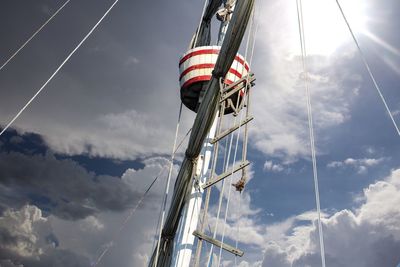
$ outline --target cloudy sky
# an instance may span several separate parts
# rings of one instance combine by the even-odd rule
[[[91,266],[108,247],[98,266],[145,266],[152,249],[179,107],[178,60],[184,52],[199,20],[203,2],[178,0],[152,2],[120,0],[110,14],[25,112],[0,139],[0,266]],[[327,266],[396,266],[400,261],[400,140],[372,83],[336,6],[334,0],[303,0],[310,83],[314,114],[321,202]],[[251,113],[256,117],[251,124],[249,154],[251,165],[251,179],[241,197],[234,193],[232,202],[242,204],[229,215],[226,233],[229,242],[234,242],[239,228],[239,245],[246,255],[235,263],[240,266],[286,267],[291,266],[321,266],[320,260],[308,132],[305,92],[303,83],[295,1],[259,0],[256,15],[258,25],[252,69],[258,81],[251,95]],[[72,1],[0,73],[0,126],[4,126],[47,79],[103,14],[113,1],[107,0]],[[395,119],[400,123],[400,34],[400,2],[396,0],[345,0],[343,7]],[[65,2],[58,0],[2,0],[0,10],[0,65]],[[159,178],[141,206],[127,223],[122,232],[118,230],[151,182],[161,172]],[[179,139],[183,137],[193,122],[194,113],[184,108]],[[223,266],[234,266],[235,258],[223,253]],[[216,224],[216,205],[210,211],[210,225]],[[180,155],[175,163],[174,174],[179,166]]]

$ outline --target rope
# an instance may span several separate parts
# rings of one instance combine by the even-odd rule
[[[338,0],[336,0],[337,5],[346,24],[354,42],[357,47],[359,53],[364,65],[365,66],[370,77],[373,83],[375,88],[379,95],[392,122],[396,130],[398,135],[400,136],[400,131],[398,126],[387,103],[375,78],[366,59],[357,39],[356,38],[354,33],[348,21],[340,4]]]
[[[251,36],[253,40],[250,53],[251,54],[249,63],[251,67],[251,65],[254,53],[256,30],[254,26],[255,20],[255,13],[253,8],[252,15],[252,22],[250,25],[248,37],[246,44],[245,61],[248,55],[249,47]],[[236,141],[235,148],[234,156],[232,164],[232,169],[230,177],[230,185],[233,182],[234,164],[236,160],[239,141],[240,137],[241,129],[241,124],[239,124]],[[224,243],[226,225],[227,223],[227,216],[229,208],[231,194],[232,188],[229,188],[227,201],[224,219],[224,222],[222,234],[221,243]],[[220,266],[220,262],[222,257],[222,247],[220,247],[219,252],[218,262],[217,266]],[[244,91],[243,102],[248,98],[247,85]],[[242,121],[244,112],[240,112],[240,121]],[[238,241],[236,238],[236,246],[238,245]],[[249,75],[246,82],[248,83]],[[236,256],[235,258],[235,265],[236,263]],[[257,26],[258,28],[258,23]]]
[[[187,209],[186,206],[183,210],[182,214],[180,216],[179,222],[180,220],[180,222],[178,226],[178,232],[177,239],[175,241],[175,246],[177,243],[177,241],[181,240],[184,232],[184,225],[185,224],[181,223],[182,218],[185,218],[187,214]],[[174,257],[174,264],[170,266],[177,266],[177,263],[178,259],[175,254]]]
[[[217,230],[220,212],[222,203],[222,199],[224,191],[225,184],[225,180],[223,180],[222,184],[222,188],[220,194],[217,216],[215,229],[213,235],[214,240],[216,237]],[[222,243],[224,239],[225,228],[227,215],[227,214],[229,203],[231,188],[229,188],[228,196],[227,205],[225,212],[225,222],[223,226]],[[232,183],[232,177],[233,173],[234,163],[236,159],[237,149],[240,131],[240,127],[239,125],[237,141],[235,148],[233,164],[232,165],[232,173],[230,179],[230,183]],[[229,160],[232,147],[233,137],[233,133],[231,136],[229,148],[228,157],[226,164],[224,168],[226,172],[228,170]],[[246,60],[249,48],[250,38],[250,33],[248,34],[246,45],[245,54],[245,62]],[[210,250],[207,265],[208,263],[209,266],[212,255],[213,248],[213,244],[212,243]],[[222,248],[220,248],[218,260],[218,265],[216,266],[219,266],[221,258],[222,250]],[[253,26],[254,20],[254,16],[253,18],[253,22],[250,26],[249,32],[251,32],[251,30]],[[235,117],[233,125],[236,123],[236,117]],[[243,99],[245,100],[246,96],[246,91]],[[243,113],[241,113],[240,122],[242,118]],[[238,106],[239,100],[240,98],[238,97],[237,104]],[[251,60],[253,56],[253,52],[251,55]],[[254,42],[253,44],[253,51],[254,49]],[[248,84],[248,79],[247,82]]]
[[[203,213],[203,218],[202,222],[200,217],[201,222],[200,227],[200,232],[204,232],[205,225],[206,221],[210,232],[212,232],[211,228],[208,222],[207,221],[207,216],[208,211],[211,192],[212,187],[208,187],[210,188],[207,188],[206,197],[204,204]],[[212,162],[210,174],[210,180],[214,175],[215,171],[218,157],[219,146],[219,142],[216,142],[214,145],[212,157]],[[220,109],[218,114],[217,112],[216,118],[218,118],[218,123],[216,131],[216,137],[220,134],[223,121],[223,116],[225,109],[225,102],[224,102],[220,105]],[[197,244],[197,248],[196,250],[194,267],[198,267],[202,248],[202,244],[203,240],[199,239]],[[206,250],[208,250],[207,245],[207,241],[206,244]]]
[[[196,45],[200,29],[201,25],[201,23],[203,19],[205,12],[208,0],[205,0],[204,3],[203,9],[202,12],[198,26],[192,48],[194,48]]]
[[[27,39],[23,45],[18,49],[1,65],[0,70],[1,71],[16,55],[32,40],[47,24],[63,9],[70,1],[71,0],[67,0],[49,19],[39,28],[34,33],[31,37]]]
[[[214,229],[213,236],[214,240],[216,237],[216,236],[218,225],[219,216],[222,203],[222,195],[224,195],[220,193],[223,193],[225,184],[225,180],[222,181],[222,186],[221,190],[219,194],[219,202],[218,200],[219,205],[218,207],[216,224]],[[228,150],[230,154],[231,147],[229,145],[229,150],[228,147],[229,140],[227,137],[225,140],[223,164],[222,165],[222,172],[225,172],[227,168],[228,164],[228,159],[227,161],[228,155]],[[212,244],[211,243],[207,266],[209,266],[212,256],[213,249],[214,245]],[[235,124],[235,120],[232,124],[233,125]],[[231,135],[231,139],[233,138]]]
[[[30,104],[41,92],[46,86],[56,75],[72,56],[81,46],[86,40],[93,32],[108,14],[119,1],[120,0],[115,0],[111,6],[109,8],[99,20],[79,43],[65,59],[49,78],[40,88],[28,102],[21,109],[14,117],[5,127],[0,133],[0,137],[12,124],[22,113]]]
[[[235,248],[238,249],[239,242],[240,236],[240,223],[238,223],[237,228],[237,233],[235,243]],[[241,208],[242,198],[242,192],[240,192],[239,201],[239,219],[240,217]],[[237,256],[235,256],[235,266],[237,266]]]
[[[255,11],[253,14],[253,22],[254,24],[256,20],[256,25],[255,28],[253,35],[253,39],[251,51],[250,61],[249,63],[251,67],[253,59],[254,53],[256,40],[256,36],[258,31],[259,24],[259,20],[260,12],[258,12],[257,17],[255,20]],[[248,124],[246,124],[245,127],[244,139],[243,144],[243,148],[242,157],[244,161],[247,157],[247,153],[248,135]],[[237,249],[239,245],[240,233],[240,224],[238,224],[237,230],[237,234],[235,242],[235,248]],[[249,115],[250,101],[250,95],[248,91],[247,96],[246,117],[250,116]],[[243,191],[240,192],[239,201],[239,217],[240,219],[241,212],[242,194],[245,188],[244,186]],[[244,168],[242,174],[245,180],[247,178],[246,175],[246,168]],[[237,266],[237,255],[235,258],[235,266]],[[248,80],[249,78],[248,76],[246,83],[248,84]],[[256,0],[255,3],[256,5]]]
[[[154,266],[157,266],[159,253],[161,239],[162,233],[162,229],[164,222],[165,215],[169,190],[172,172],[173,167],[173,163],[175,155],[177,139],[178,135],[181,117],[182,111],[182,107],[183,105],[181,101],[176,128],[174,142],[171,157],[170,166],[166,185],[165,189],[165,193],[163,203],[163,209],[162,213],[158,240],[156,253],[155,262]]]
[[[229,187],[228,191],[228,195],[225,212],[224,218],[224,222],[223,226],[221,242],[223,245],[225,234],[225,232],[227,220],[227,215],[229,207],[230,202],[230,198],[232,189],[232,187]],[[229,184],[232,184],[233,181],[234,165],[236,159],[240,134],[241,127],[239,125],[237,136],[232,164],[232,169],[230,177]],[[219,254],[217,267],[218,266],[220,266],[220,262],[222,254],[222,245],[219,250]],[[243,114],[244,113],[241,113],[241,117]]]
[[[178,145],[177,145],[175,150],[174,153],[175,155],[176,153],[181,146],[185,140],[189,135],[192,130],[192,128],[190,128],[186,134],[182,139]]]
[[[302,10],[302,4],[301,0],[296,0],[297,6],[297,11],[299,27],[299,31],[300,41],[302,56],[302,63],[304,74],[305,74],[304,81],[306,91],[307,107],[308,122],[310,143],[311,147],[312,163],[313,174],[315,194],[316,203],[318,218],[318,225],[319,239],[321,258],[322,267],[326,267],[323,233],[321,219],[320,199],[319,195],[318,178],[316,159],[316,154],[314,133],[313,124],[312,110],[311,101],[311,97],[309,89],[309,82],[307,68],[307,64],[306,60],[307,56],[305,43],[304,24]]]
[[[98,257],[92,267],[96,267],[100,262],[103,258],[104,256],[114,244],[115,240],[126,226],[131,217],[133,216],[137,209],[143,201],[146,196],[152,187],[165,169],[164,166],[143,194],[139,201],[138,202],[135,206],[129,213],[121,225],[119,229],[110,242],[107,244],[105,248],[102,252]]]
[[[156,249],[157,245],[158,235],[158,231],[160,226],[162,211],[162,207],[163,199],[161,199],[160,208],[158,217],[157,222],[155,229],[155,234],[153,240],[152,246],[152,250],[150,251],[154,251]],[[148,259],[151,260],[151,259],[152,258]]]
[[[221,190],[219,194],[219,201],[217,213],[216,223],[213,235],[214,240],[215,239],[217,234],[218,224],[219,218],[221,211],[222,204],[224,192],[225,190],[225,178],[222,182],[222,186]],[[223,170],[225,173],[228,169],[230,158],[232,148],[233,140],[233,135],[232,133],[229,143],[229,149],[225,151],[225,157],[227,154],[226,162],[224,157],[224,163]],[[211,259],[214,245],[212,244],[211,243],[208,261],[208,266]],[[235,117],[233,121],[232,126],[236,124],[236,122],[237,118]]]

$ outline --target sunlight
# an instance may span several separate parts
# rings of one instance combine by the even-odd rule
[[[371,32],[367,30],[363,31],[363,34],[369,38],[371,40],[387,51],[397,56],[400,56],[400,50],[394,46],[390,44],[378,36]]]
[[[347,28],[338,8],[335,0],[303,0],[303,13],[305,28],[305,35],[308,54],[329,55],[333,53],[338,47],[351,38]],[[359,0],[346,0],[340,2],[347,18],[355,34],[356,34],[365,30],[367,21],[365,13],[365,1]]]

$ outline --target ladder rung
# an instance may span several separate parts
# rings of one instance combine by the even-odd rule
[[[249,122],[255,117],[252,116],[250,116],[238,124],[229,129],[226,130],[216,137],[210,141],[210,144],[213,144],[217,142],[223,138],[239,128],[240,127]]]
[[[210,243],[227,251],[235,255],[242,257],[244,254],[244,252],[229,245],[225,244],[220,241],[206,235],[196,230],[193,233],[193,235]]]
[[[233,170],[231,169],[218,176],[211,180],[205,183],[202,187],[205,189],[211,186],[224,179],[230,175],[244,168],[250,164],[250,162],[246,160],[240,164],[236,166],[235,166]]]
[[[247,83],[245,85],[243,82],[245,79],[247,82],[247,77],[245,77],[226,88],[227,90],[225,91],[224,89],[224,92],[220,100],[220,102],[223,102],[237,92],[243,89]],[[254,76],[250,76],[248,79],[248,83],[251,84],[254,82],[255,78]],[[240,85],[240,86],[237,85],[241,84]],[[232,88],[233,86],[233,90]]]

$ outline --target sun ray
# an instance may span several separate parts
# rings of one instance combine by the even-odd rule
[[[378,36],[369,31],[365,29],[362,33],[366,36],[371,40],[393,54],[400,57],[400,50],[395,47],[384,40]]]
[[[350,37],[346,28],[346,26],[334,1],[328,0],[303,0],[304,15],[304,19],[306,34],[305,32],[309,54],[325,55],[328,56],[344,43],[350,40]],[[360,0],[347,0],[343,2],[343,8],[348,18],[353,30],[356,32],[362,32],[366,29],[367,19],[365,12],[365,3]]]

